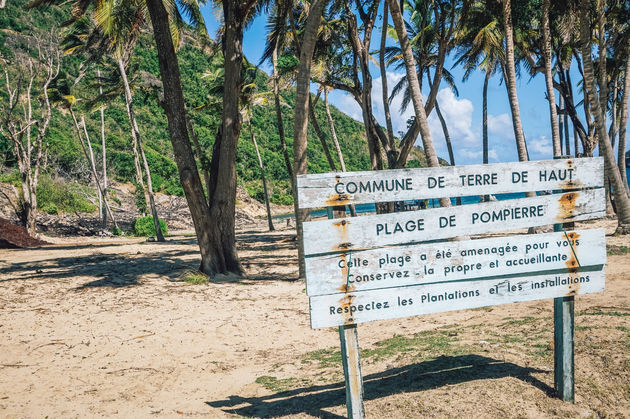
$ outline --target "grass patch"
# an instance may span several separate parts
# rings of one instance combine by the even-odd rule
[[[607,245],[607,255],[611,256],[612,255],[621,255],[630,254],[630,247],[626,246],[611,245]]]
[[[209,282],[209,277],[206,275],[198,271],[189,271],[181,276],[181,281],[194,285],[207,285]]]
[[[630,317],[630,312],[608,311],[604,311],[598,308],[592,308],[594,309],[589,309],[576,313],[577,316],[589,316],[600,315],[604,316],[623,317]]]
[[[519,326],[536,322],[537,321],[536,317],[528,316],[521,319],[510,319],[504,323],[499,326],[505,326],[512,325]]]
[[[271,391],[276,393],[283,392],[294,389],[300,386],[305,386],[310,385],[310,381],[305,379],[298,380],[298,379],[294,377],[279,379],[273,376],[261,376],[254,381],[267,389]]]
[[[300,363],[309,364],[314,361],[318,362],[322,368],[333,367],[341,364],[341,353],[339,349],[334,348],[330,348],[326,349],[322,349],[314,351],[307,353]]]

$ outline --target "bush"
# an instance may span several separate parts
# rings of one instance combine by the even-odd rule
[[[41,210],[51,215],[58,215],[59,213],[59,211],[57,207],[54,203],[47,203],[41,207]]]
[[[132,227],[133,231],[136,236],[142,236],[149,237],[156,236],[156,232],[154,224],[153,217],[149,216],[144,217],[140,217],[135,220]],[[167,226],[165,222],[161,219],[159,219],[160,228],[163,234],[166,235],[168,234]]]
[[[40,175],[39,182],[37,188],[37,197],[40,209],[50,214],[56,214],[68,212],[91,213],[97,210],[97,206],[90,202],[86,197],[95,193],[88,187],[73,183],[66,182],[62,180],[54,179],[47,175]]]

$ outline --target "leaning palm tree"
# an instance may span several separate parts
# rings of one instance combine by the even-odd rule
[[[600,104],[601,102],[598,96],[594,73],[594,67],[591,55],[592,51],[590,17],[590,2],[587,0],[580,0],[580,30],[581,52],[584,66],[583,67],[586,93],[588,95],[597,128],[597,134],[599,141],[600,153],[604,156],[606,173],[610,180],[612,186],[618,220],[617,234],[630,234],[630,198],[627,193],[620,173],[617,167],[612,147],[605,124],[604,113]]]

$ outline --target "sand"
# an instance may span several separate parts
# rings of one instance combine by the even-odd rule
[[[337,357],[339,342],[337,329],[310,330],[305,283],[297,278],[297,255],[293,229],[265,234],[263,226],[238,232],[239,253],[249,277],[244,279],[195,286],[179,280],[185,272],[196,269],[200,259],[194,235],[169,236],[167,244],[148,243],[138,238],[45,238],[54,243],[36,250],[0,250],[0,417],[234,417],[332,417],[345,416],[343,373]],[[630,417],[630,253],[608,257],[606,292],[576,297],[576,404],[559,401],[553,394],[552,300],[546,300],[362,324],[357,328],[363,355],[366,417],[550,417]],[[580,225],[587,228],[606,226],[608,234],[614,232],[615,221],[606,220]],[[630,246],[629,237],[607,237],[608,245]]]

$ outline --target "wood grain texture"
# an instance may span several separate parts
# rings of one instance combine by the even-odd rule
[[[345,252],[394,245],[417,243],[465,235],[472,235],[545,225],[561,222],[578,221],[603,217],[605,213],[604,189],[597,189],[525,198],[415,211],[329,220],[306,222],[303,228],[304,249],[305,255],[321,254],[335,252]]]
[[[365,291],[355,293],[326,295],[310,297],[311,328],[319,328],[360,323],[388,319],[511,303],[599,292],[604,290],[604,270],[579,273],[551,274],[505,279],[494,279],[441,283]]]
[[[603,186],[604,163],[601,157],[522,162],[514,162],[483,165],[453,166],[449,167],[334,173],[303,175],[297,177],[299,208],[305,208],[366,203],[494,194],[579,188]]]
[[[309,296],[387,288],[515,274],[521,274],[553,270],[572,269],[606,264],[605,229],[594,229],[531,235],[514,235],[506,237],[400,246],[309,257],[305,258],[307,292]]]

